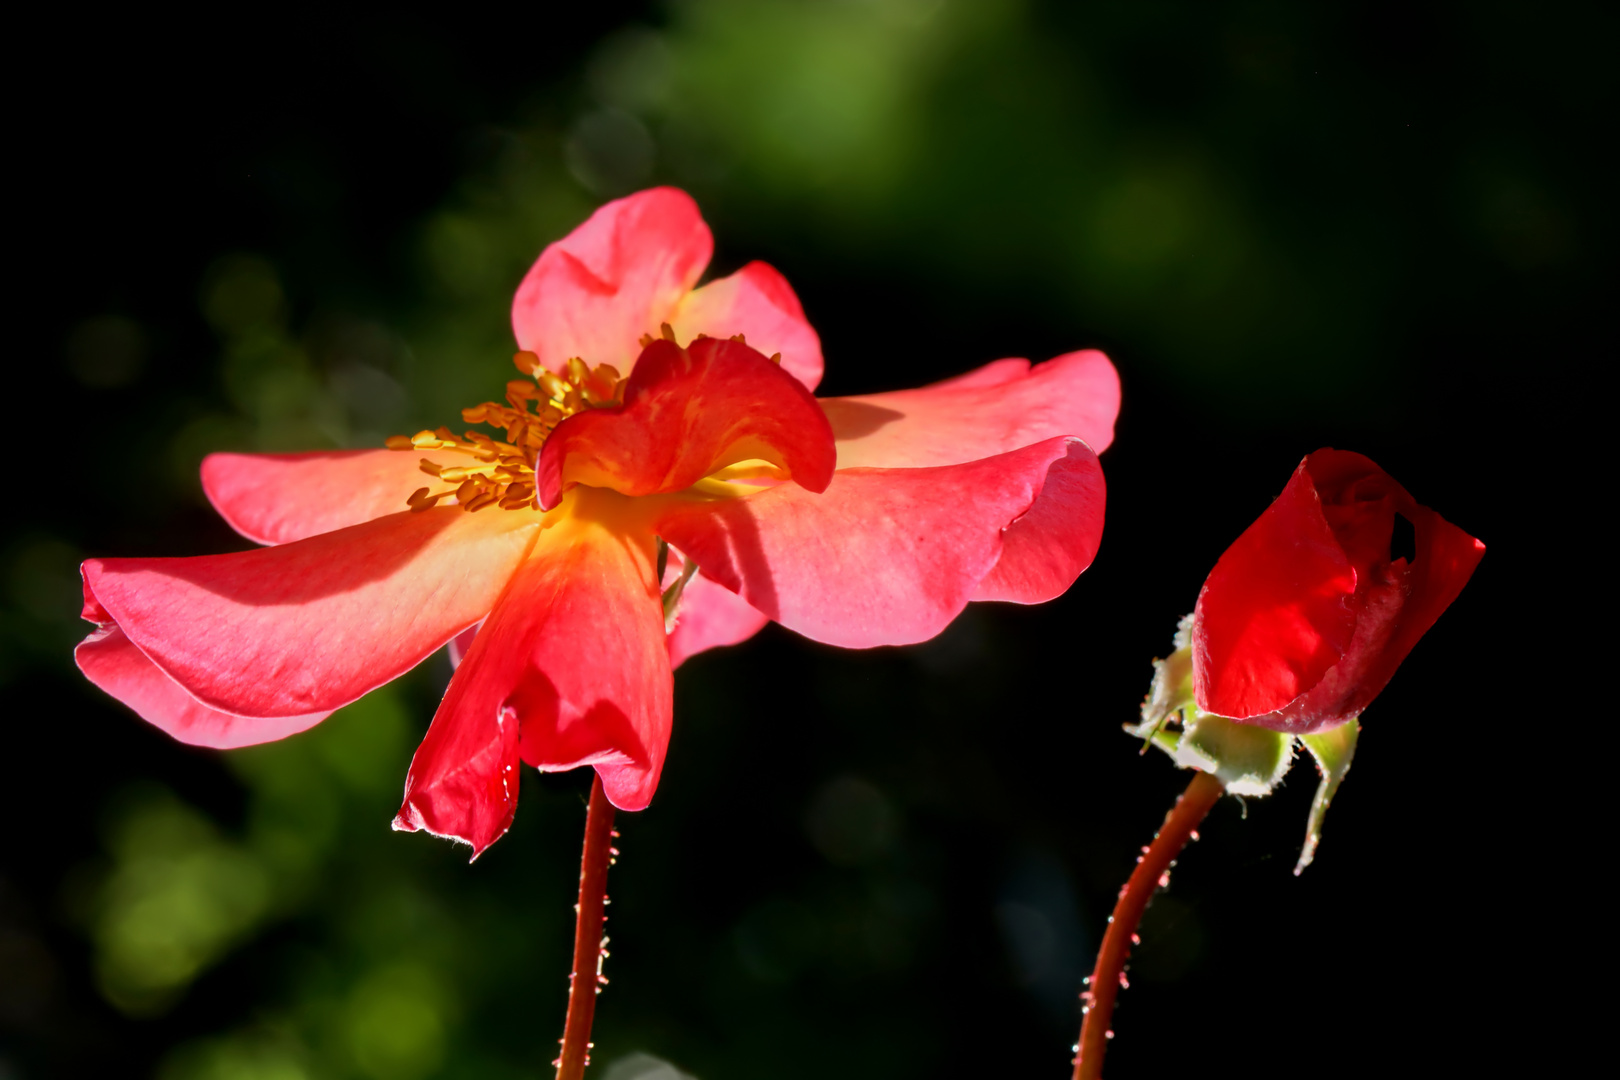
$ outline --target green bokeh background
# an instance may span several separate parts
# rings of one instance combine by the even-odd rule
[[[763,257],[789,276],[824,339],[830,395],[911,386],[1002,357],[1105,347],[1126,388],[1100,560],[1066,598],[1036,610],[977,605],[934,643],[844,654],[777,630],[682,668],[669,768],[651,809],[623,819],[594,1074],[611,1079],[1064,1076],[1085,972],[1116,890],[1183,780],[1119,734],[1212,561],[1318,445],[1362,450],[1491,549],[1478,577],[1375,706],[1315,867],[1290,876],[1314,780],[1304,765],[1273,799],[1221,805],[1148,917],[1109,1061],[1113,1076],[1240,1068],[1251,1075],[1512,1072],[1521,1054],[1551,1075],[1578,1013],[1540,983],[1538,1039],[1495,1027],[1514,979],[1555,962],[1515,928],[1562,852],[1554,830],[1596,764],[1561,759],[1558,789],[1500,811],[1479,788],[1525,790],[1523,724],[1544,711],[1569,568],[1540,561],[1571,523],[1572,449],[1611,360],[1613,18],[1596,7],[1514,4],[1002,3],[991,0],[694,0],[488,17],[238,15],[203,24],[41,22],[25,72],[10,321],[11,490],[3,576],[0,894],[0,1078],[152,1076],[168,1080],[413,1080],[547,1076],[561,1026],[586,775],[525,775],[516,827],[475,866],[448,843],[388,831],[410,756],[450,673],[442,656],[293,740],[225,754],[186,748],[147,727],[77,677],[78,561],[90,555],[182,555],[243,548],[202,499],[195,468],[208,451],[373,446],[492,396],[510,374],[509,296],[531,259],[603,200],[658,182],[691,190],[717,234],[716,275]]]

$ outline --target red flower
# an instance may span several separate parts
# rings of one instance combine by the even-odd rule
[[[397,827],[455,837],[482,851],[506,830],[516,809],[518,760],[552,771],[592,764],[617,807],[639,810],[653,796],[669,739],[673,668],[697,651],[746,639],[771,619],[817,640],[851,648],[922,641],[940,632],[970,600],[1044,601],[1059,595],[1094,558],[1103,525],[1104,483],[1095,454],[1111,442],[1119,384],[1101,353],[1079,351],[1036,366],[1008,359],[925,389],[819,401],[810,395],[822,369],[819,341],[783,277],[761,262],[694,290],[712,249],[711,235],[686,194],[661,188],[609,204],[542,255],[517,292],[513,317],[525,379],[508,385],[507,402],[466,409],[464,419],[503,427],[502,438],[426,431],[387,450],[209,457],[203,483],[216,508],[240,533],[269,548],[195,559],[95,559],[84,564],[85,616],[99,625],[76,654],[87,677],[183,742],[230,748],[289,736],[409,669],[454,638],[465,655],[411,767]]]
[[[1199,593],[1192,629],[1193,686],[1198,707],[1205,712],[1300,736],[1332,727],[1359,715],[1384,687],[1418,640],[1458,595],[1483,555],[1484,545],[1417,502],[1385,472],[1363,455],[1324,448],[1304,458],[1281,495],[1222,556]],[[1391,558],[1391,540],[1397,514],[1410,523],[1415,534],[1415,559]]]

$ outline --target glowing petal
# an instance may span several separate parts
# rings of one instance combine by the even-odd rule
[[[743,333],[749,345],[768,356],[780,352],[782,368],[812,391],[819,384],[824,368],[819,336],[807,321],[798,298],[785,278],[768,264],[755,261],[730,276],[712,282],[684,297],[670,321],[679,340],[687,341],[701,334],[725,339]]]
[[[515,815],[520,787],[519,718],[512,708],[497,705],[488,715],[464,710],[447,715],[448,695],[414,756],[406,780],[404,802],[393,823],[395,831],[422,831],[472,845],[474,860],[509,829]],[[452,679],[451,694],[460,680],[464,685],[467,665],[461,665]]]
[[[1252,551],[1242,550],[1249,532],[1222,558],[1200,598],[1200,617],[1209,625],[1194,624],[1194,659],[1200,694],[1213,706],[1255,711],[1231,713],[1247,723],[1300,735],[1335,727],[1358,715],[1380,693],[1417,642],[1459,594],[1483,556],[1484,545],[1421,504],[1369,458],[1349,452],[1324,448],[1305,458],[1284,494],[1250,530],[1297,528],[1308,534],[1317,528],[1314,514],[1289,514],[1301,501],[1289,493],[1306,486],[1352,574],[1354,593],[1345,604],[1353,629],[1333,662],[1320,672],[1308,666],[1296,677],[1285,667],[1271,696],[1248,699],[1217,696],[1238,673],[1289,661],[1272,654],[1277,644],[1265,635],[1271,627],[1265,616],[1251,618],[1240,633],[1233,632],[1234,616],[1242,617],[1245,599],[1294,593],[1296,607],[1308,607],[1314,581],[1300,569],[1299,553],[1312,545],[1298,545],[1290,557],[1252,560]],[[1414,525],[1415,560],[1390,559],[1391,528],[1397,512]],[[1206,641],[1206,652],[1199,654],[1198,641]]]
[[[217,511],[240,534],[257,543],[271,545],[291,542],[403,511],[412,492],[424,486],[442,487],[420,471],[419,462],[426,457],[444,465],[461,464],[452,455],[384,450],[352,450],[270,455],[218,453],[205,457],[200,471],[204,490]]]
[[[545,509],[556,505],[567,485],[577,483],[612,489],[626,495],[639,496],[683,490],[725,465],[758,458],[786,470],[797,484],[814,491],[824,490],[834,470],[835,452],[828,423],[807,389],[751,347],[727,340],[708,338],[694,341],[685,349],[660,339],[646,349],[628,381],[622,408],[588,410],[564,420],[546,441],[535,467],[538,502]]]
[[[1120,400],[1119,380],[1111,362],[1101,352],[1086,350],[1061,356],[1031,368],[1022,360],[1001,360],[955,379],[914,390],[821,400],[838,443],[838,468],[874,467],[889,468],[952,465],[987,457],[1060,436],[1080,436],[1098,454],[1110,445]]]
[[[394,515],[278,547],[200,558],[89,560],[83,566],[88,608],[92,601],[159,667],[205,705],[227,712],[258,717],[294,717],[335,709],[406,671],[486,613],[535,535],[539,516],[525,512],[467,513],[454,507]]]
[[[182,742],[221,750],[274,741],[307,729],[327,717],[329,712],[270,718],[244,717],[212,709],[198,702],[147,658],[115,624],[98,628],[74,650],[76,663],[89,680],[136,712],[140,717]]]
[[[1106,487],[1103,472],[1095,454],[1082,444],[1072,442],[1065,456],[1052,462],[1034,504],[1004,530],[1002,552],[994,568],[979,584],[972,598],[977,601],[997,600],[1027,604],[1046,602],[1064,593],[1091,564],[1100,546],[1105,520]]]
[[[1352,603],[1358,577],[1331,530],[1306,465],[1302,462],[1277,500],[1223,554],[1201,590],[1196,607],[1193,647],[1197,701],[1203,711],[1234,718],[1252,717],[1278,710],[1318,683],[1348,648],[1357,622]]]
[[[609,363],[628,373],[640,350],[639,339],[670,319],[682,297],[696,284],[712,253],[713,239],[692,198],[673,188],[655,188],[605,204],[565,238],[547,246],[518,289],[511,314],[519,347],[536,353],[547,368],[560,373],[570,357],[580,357],[592,365]]]
[[[1073,456],[1095,458],[1079,440],[1058,438],[987,459],[938,468],[839,470],[825,493],[817,496],[795,485],[781,485],[741,498],[673,500],[656,523],[659,533],[699,563],[703,573],[741,595],[750,605],[786,626],[816,640],[847,647],[913,643],[934,636],[959,613],[1003,555],[1003,531],[1035,505],[1053,465]],[[1088,521],[1074,523],[1082,532],[1093,527]]]
[[[465,840],[480,852],[504,831],[516,806],[518,757],[546,771],[596,765],[609,798],[623,810],[645,808],[658,782],[670,731],[672,687],[651,535],[628,501],[607,492],[579,489],[551,520],[529,559],[518,569],[458,669],[412,766],[396,828],[425,830]]]

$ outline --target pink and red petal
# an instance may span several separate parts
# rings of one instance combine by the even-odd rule
[[[670,319],[680,301],[695,285],[712,255],[713,237],[690,196],[673,188],[654,188],[605,204],[569,235],[547,247],[518,288],[511,315],[519,347],[536,353],[544,367],[560,372],[570,357],[579,357],[592,365],[608,363],[627,373],[640,351],[639,339]]]
[[[1394,519],[1398,507],[1415,505],[1406,490],[1366,456],[1352,452],[1325,448],[1307,456],[1305,463],[1322,506],[1323,514],[1345,554],[1360,575],[1389,563]]]
[[[683,490],[722,467],[751,459],[762,459],[786,470],[796,483],[815,492],[826,488],[836,461],[831,431],[817,403],[805,387],[747,344],[705,337],[683,348],[662,339],[646,348],[627,382],[622,407],[588,410],[563,420],[548,438],[535,465],[538,503],[545,509],[556,505],[568,485],[580,483],[636,497]]]
[[[1078,440],[1057,438],[990,458],[937,468],[840,470],[821,496],[785,483],[747,496],[673,499],[656,520],[658,533],[699,563],[704,574],[737,593],[757,610],[812,639],[850,648],[923,641],[940,632],[964,607],[1004,554],[1003,532],[1036,504],[1053,466],[1078,454],[1078,460],[1096,459]]]
[[[666,634],[671,668],[678,668],[687,658],[709,649],[741,643],[760,631],[770,620],[734,593],[695,573],[684,587],[674,628]],[[461,665],[481,627],[481,623],[464,631],[449,642],[447,651],[453,669]],[[678,576],[683,563],[677,552],[671,551],[664,584],[667,588]]]
[[[1356,614],[1353,635],[1339,661],[1325,672],[1320,680],[1282,708],[1263,715],[1241,718],[1243,723],[1298,735],[1312,734],[1356,717],[1388,679],[1373,686],[1371,676],[1398,627],[1408,588],[1404,565],[1386,564],[1358,575],[1357,592],[1351,603]]]
[[[807,321],[800,302],[786,279],[770,265],[755,261],[730,276],[712,282],[685,296],[669,320],[679,340],[690,340],[700,334],[724,339],[742,333],[750,346],[767,355],[780,353],[781,367],[812,391],[819,384],[824,368],[819,336]]]
[[[1305,458],[1282,496],[1223,558],[1201,596],[1194,634],[1195,679],[1201,707],[1268,728],[1302,734],[1339,724],[1359,714],[1380,693],[1417,641],[1461,591],[1483,555],[1483,545],[1414,500],[1395,480],[1364,455],[1328,448]],[[1328,530],[1353,583],[1353,593],[1338,607],[1324,603],[1317,613],[1326,654],[1303,663],[1264,636],[1271,623],[1233,606],[1234,599],[1293,594],[1295,607],[1303,610],[1322,600],[1310,574],[1299,574],[1300,559],[1321,547],[1321,530]],[[1220,696],[1221,677],[1231,678],[1235,666],[1199,646],[1223,641],[1235,655],[1256,658],[1279,670],[1268,694]],[[1296,532],[1290,554],[1256,558],[1249,550],[1250,565],[1238,575],[1230,574],[1251,534],[1270,530],[1275,547],[1284,547],[1290,529]],[[1414,561],[1390,560],[1391,533],[1396,513],[1414,524],[1417,551]],[[1350,625],[1349,639],[1340,645],[1345,617]],[[1219,588],[1216,575],[1225,573],[1229,579]]]
[[[277,717],[244,717],[209,708],[192,697],[133,644],[118,626],[110,624],[98,628],[74,650],[77,666],[91,682],[132,709],[139,716],[181,742],[219,749],[229,749],[277,740],[310,728],[327,716],[329,712]]]
[[[228,713],[260,717],[296,717],[334,709],[403,673],[485,614],[536,535],[537,516],[510,511],[473,515],[456,508],[439,508],[420,513],[405,512],[280,546],[239,553],[184,559],[89,560],[83,566],[88,610],[104,612],[148,658],[204,705]]]
[[[770,620],[732,591],[697,573],[685,585],[673,630],[668,634],[667,643],[672,669],[680,666],[687,658],[709,649],[741,643],[760,631]],[[677,564],[681,561],[671,551],[670,563]],[[672,565],[669,572],[671,579],[678,569]]]
[[[1357,618],[1355,634],[1342,659],[1316,686],[1277,712],[1253,721],[1263,726],[1303,734],[1341,723],[1358,715],[1380,694],[1419,640],[1460,593],[1484,554],[1484,545],[1427,508],[1405,497],[1400,512],[1414,524],[1416,553],[1410,566],[1401,560],[1374,567],[1361,575],[1355,603]]]
[[[546,771],[595,765],[609,797],[620,809],[643,809],[656,787],[670,733],[672,687],[651,535],[629,501],[607,492],[580,489],[553,519],[491,612],[455,674],[426,738],[413,760],[397,828],[422,829],[467,841],[479,853],[503,833],[516,809],[518,757]]]
[[[1317,684],[1345,653],[1355,631],[1357,574],[1328,524],[1306,463],[1302,462],[1277,500],[1225,552],[1205,582],[1197,602],[1192,644],[1197,702],[1203,711],[1234,718],[1254,717],[1279,710]]]
[[[825,399],[821,402],[838,440],[838,468],[873,467],[890,468],[952,465],[987,457],[1060,436],[1078,436],[1099,454],[1111,443],[1120,400],[1119,380],[1111,362],[1101,352],[1087,350],[1063,355],[1031,368],[1022,360],[1003,360],[951,380],[918,389],[855,397]]]
[[[1052,462],[1033,505],[1004,529],[1001,555],[993,568],[980,582],[972,597],[976,601],[1005,601],[1026,604],[1043,603],[1063,594],[1093,562],[1101,543],[1105,519],[1106,487],[1103,472],[1095,454],[1086,445],[1072,441],[1065,456]]]
[[[422,831],[472,845],[474,860],[509,829],[515,815],[520,787],[520,722],[514,708],[503,704],[476,715],[464,708],[447,715],[446,708],[460,681],[464,689],[469,669],[465,663],[457,668],[449,690],[426,736],[415,753],[406,780],[403,804],[392,824],[395,831]]]
[[[205,458],[200,469],[204,490],[214,507],[237,532],[254,542],[267,545],[284,544],[403,511],[412,492],[432,482],[418,467],[422,458],[431,458],[443,465],[456,464],[449,455],[385,450],[352,450],[286,454],[215,453]]]

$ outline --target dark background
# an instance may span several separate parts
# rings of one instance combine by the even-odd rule
[[[670,765],[651,809],[622,819],[595,1075],[660,1078],[649,1053],[699,1078],[1066,1076],[1080,986],[1116,891],[1186,777],[1121,735],[1207,570],[1311,450],[1327,444],[1364,452],[1490,549],[1473,581],[1374,705],[1315,866],[1291,876],[1316,776],[1305,762],[1269,800],[1223,800],[1147,917],[1109,1058],[1110,1075],[1561,1073],[1585,1029],[1595,916],[1583,915],[1601,860],[1574,799],[1600,782],[1587,716],[1604,708],[1605,633],[1580,542],[1603,536],[1579,436],[1598,422],[1614,344],[1611,284],[1614,18],[1575,4],[1007,4],[897,0],[816,4],[698,1],[435,18],[279,14],[195,22],[69,20],[20,35],[11,98],[10,498],[4,536],[0,854],[0,1076],[264,1080],[546,1076],[560,1034],[586,774],[526,776],[516,827],[474,867],[450,844],[388,831],[408,760],[450,671],[442,656],[302,737],[228,755],[181,746],[146,726],[77,677],[77,561],[92,555],[187,555],[244,546],[205,506],[194,474],[204,452],[358,445],[452,419],[507,378],[509,294],[531,258],[605,199],[660,181],[690,189],[717,233],[716,274],[762,257],[788,275],[824,340],[829,395],[915,385],[1000,357],[1105,347],[1125,384],[1099,561],[1062,600],[1034,609],[977,604],[934,643],[839,653],[777,629],[682,668]]]

